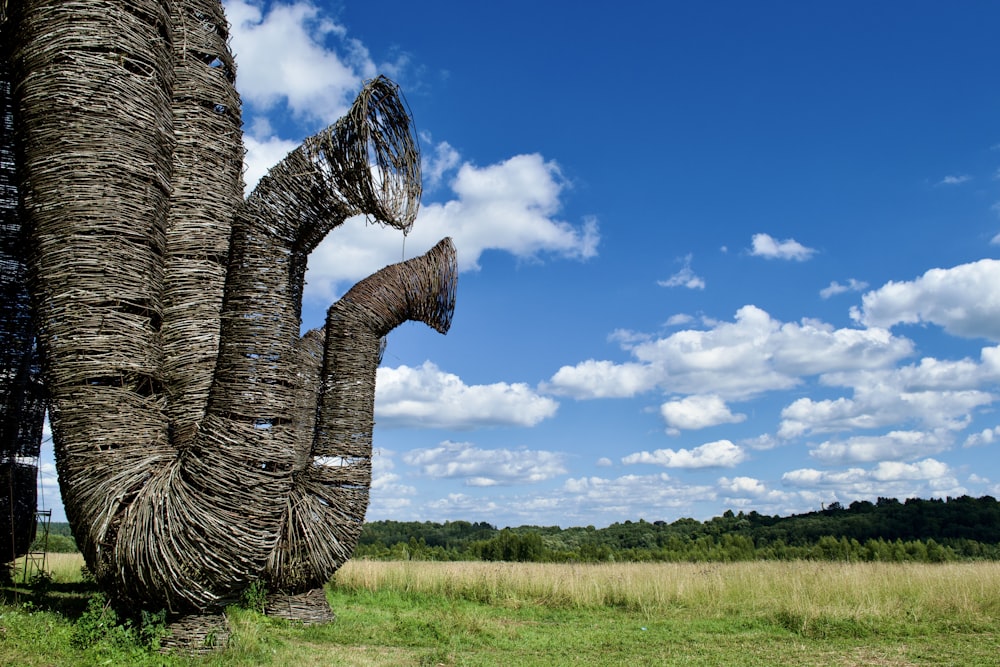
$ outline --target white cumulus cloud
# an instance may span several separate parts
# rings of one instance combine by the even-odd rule
[[[751,477],[743,476],[737,476],[733,478],[722,477],[718,481],[719,487],[730,493],[755,496],[764,495],[767,491],[766,487],[761,481]]]
[[[576,259],[588,259],[596,256],[599,237],[596,219],[587,219],[578,227],[556,217],[561,207],[561,196],[567,186],[556,163],[544,159],[540,154],[525,154],[515,156],[496,164],[480,167],[465,162],[459,169],[450,186],[457,197],[442,204],[430,204],[423,208],[411,236],[416,244],[430,247],[444,236],[452,236],[459,251],[460,268],[478,270],[480,254],[487,249],[503,250],[523,259],[535,259],[547,254]]]
[[[250,106],[250,112],[267,112],[284,103],[294,115],[320,121],[325,125],[333,122],[348,109],[363,79],[375,76],[377,67],[359,41],[347,38],[346,29],[323,15],[313,3],[305,2],[273,5],[265,14],[259,6],[240,0],[228,0],[225,4],[227,16],[231,24],[232,49],[239,64],[237,86],[244,102]],[[329,37],[336,37],[341,50],[337,52],[325,46]]]
[[[771,259],[777,259],[801,261],[808,260],[816,251],[801,244],[793,239],[777,240],[765,233],[753,234],[751,255]]]
[[[912,342],[882,329],[837,329],[814,320],[782,323],[755,305],[740,307],[733,322],[713,322],[708,330],[684,329],[660,338],[633,333],[618,336],[617,340],[636,360],[622,363],[590,360],[563,367],[543,386],[547,391],[576,398],[598,398],[614,396],[629,396],[658,387],[666,392],[680,394],[714,394],[724,399],[744,399],[770,391],[788,389],[800,383],[802,377],[844,369],[883,368],[912,353]]]
[[[893,460],[910,460],[938,453],[951,447],[954,439],[951,433],[942,430],[929,432],[896,430],[883,435],[851,437],[843,441],[826,441],[811,449],[810,455],[826,463],[838,463],[871,462]]]
[[[457,516],[474,518],[478,517],[493,518],[501,511],[505,509],[503,505],[493,500],[488,500],[481,497],[460,493],[450,493],[443,497],[429,502],[425,505],[425,509],[430,511],[441,517],[453,517]],[[425,511],[422,516],[428,516]],[[426,518],[422,520],[430,520]]]
[[[431,189],[436,188],[443,180],[446,174],[454,170],[460,165],[461,159],[460,153],[445,140],[435,145],[433,153],[423,155],[421,171],[427,187]]]
[[[919,363],[893,368],[848,370],[826,373],[821,377],[824,385],[852,387],[854,396],[819,400],[803,397],[783,408],[778,435],[784,438],[796,437],[804,434],[878,428],[900,423],[915,422],[929,429],[959,430],[967,426],[975,410],[992,404],[996,398],[993,394],[978,387],[1000,380],[1000,370],[997,346],[982,349],[980,363],[969,359],[953,360],[921,359]]]
[[[556,401],[538,394],[525,384],[500,382],[486,385],[466,385],[457,375],[440,370],[436,365],[428,361],[416,368],[403,365],[396,368],[381,367],[377,370],[375,415],[380,425],[431,428],[451,428],[460,429],[499,425],[532,426],[555,415],[558,405]]]
[[[722,477],[717,481],[718,489],[724,496],[724,501],[731,506],[750,508],[754,511],[781,511],[785,508],[799,506],[809,506],[811,493],[798,493],[775,489],[769,489],[766,484],[755,478],[744,476],[737,476],[732,478]]]
[[[604,478],[595,476],[567,479],[562,488],[567,516],[579,517],[581,525],[596,523],[593,518],[607,516],[612,517],[661,514],[669,509],[685,507],[696,501],[715,499],[714,487],[703,485],[687,485],[674,480],[665,473],[652,475],[626,475],[615,478]]]
[[[360,216],[350,220],[330,234],[310,255],[305,298],[329,302],[338,296],[345,287],[388,264],[400,261],[404,252],[408,258],[429,250],[443,237],[452,237],[456,247],[460,271],[479,270],[481,254],[487,250],[503,250],[522,260],[535,261],[547,256],[583,260],[596,256],[600,237],[596,220],[588,217],[578,227],[557,218],[562,194],[566,186],[555,163],[537,154],[515,156],[496,164],[479,167],[464,162],[450,184],[454,199],[422,206],[408,238],[391,228],[369,225]]]
[[[417,495],[417,489],[411,485],[405,483],[400,475],[394,472],[395,465],[394,460],[395,453],[384,449],[380,449],[373,452],[372,463],[372,475],[369,514],[391,516],[402,510],[411,506],[413,497]]]
[[[970,338],[980,337],[1000,342],[1000,290],[996,289],[1000,281],[1000,260],[983,259],[978,261],[944,269],[939,268],[931,269],[915,280],[889,283],[863,296],[861,309],[852,309],[852,318],[868,326],[891,327],[897,324],[931,323],[941,326],[950,334]]]
[[[808,398],[798,399],[784,409],[778,434],[783,438],[797,437],[804,434],[878,428],[909,421],[917,421],[930,429],[959,430],[967,426],[975,409],[993,403],[994,397],[990,393],[979,391],[933,391],[899,394],[886,387],[873,387],[867,390],[858,386],[855,391],[859,395],[855,399],[841,398],[815,401]]]
[[[647,365],[632,363],[619,364],[605,360],[595,360],[591,359],[572,366],[562,366],[548,382],[542,385],[543,390],[580,399],[607,398],[627,398],[655,387],[655,371]]]
[[[747,419],[745,414],[733,414],[723,400],[718,395],[691,395],[679,400],[663,403],[660,407],[660,412],[669,429],[674,433],[684,430],[695,430],[728,423],[739,423]]]
[[[661,465],[665,467],[676,468],[732,467],[746,460],[747,456],[743,449],[728,440],[721,440],[701,445],[691,449],[658,449],[652,452],[644,451],[628,455],[622,458],[622,464],[648,464]]]

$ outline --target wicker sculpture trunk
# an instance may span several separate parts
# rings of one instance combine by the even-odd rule
[[[299,336],[302,289],[308,254],[328,232],[356,213],[407,232],[414,219],[420,196],[419,160],[411,122],[394,84],[381,77],[367,83],[348,115],[289,154],[243,200],[240,108],[225,16],[215,0],[24,0],[8,7],[5,28],[13,43],[13,75],[22,209],[31,225],[29,280],[36,309],[62,494],[69,519],[88,565],[102,586],[123,606],[210,615],[259,579],[273,592],[298,597],[323,585],[354,550],[369,499],[375,375],[384,335],[406,320],[422,321],[443,333],[450,327],[456,284],[455,249],[447,238],[425,255],[384,269],[358,284],[330,309],[325,328]]]

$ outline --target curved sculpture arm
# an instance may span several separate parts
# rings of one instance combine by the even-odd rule
[[[454,310],[457,281],[457,263],[454,245],[447,237],[423,256],[387,267],[360,282],[329,309],[325,329],[325,342],[315,434],[297,470],[296,485],[286,509],[281,540],[269,558],[267,580],[272,590],[298,591],[320,586],[349,558],[358,539],[368,503],[371,464],[376,371],[381,358],[383,337],[405,321],[421,321],[441,333],[448,331]]]

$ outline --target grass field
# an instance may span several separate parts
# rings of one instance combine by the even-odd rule
[[[5,591],[6,602],[0,609],[0,664],[49,665],[133,664],[274,665],[633,665],[881,665],[1000,665],[1000,562],[927,565],[856,564],[819,562],[706,564],[607,564],[593,565],[350,561],[338,574],[327,592],[338,621],[325,626],[301,627],[235,607],[228,611],[233,632],[227,651],[201,658],[167,657],[103,641],[85,648],[73,643],[75,620],[93,589],[80,582],[80,556],[51,557],[52,581],[44,597],[26,588]]]

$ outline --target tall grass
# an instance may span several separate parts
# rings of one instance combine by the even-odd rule
[[[80,582],[80,555],[49,555],[51,580],[16,586],[0,610],[0,664],[47,665],[135,664],[140,665],[363,665],[649,665],[816,666],[873,664],[888,665],[994,665],[1000,650],[1000,563],[896,564],[806,562],[564,564],[349,561],[337,574],[327,594],[338,617],[336,623],[303,627],[234,607],[228,610],[232,633],[228,651],[202,659],[161,655],[117,639],[123,634],[111,628],[94,643],[81,647],[79,638],[95,628],[87,611],[96,586]]]
[[[781,616],[805,619],[826,616],[899,620],[903,622],[944,622],[956,627],[978,627],[1000,621],[1000,563],[991,561],[932,564],[844,563],[804,561],[781,562],[695,563],[642,563],[572,564],[396,561],[353,559],[336,573],[334,587],[348,593],[388,592],[417,597],[440,597],[513,607],[531,605],[564,608],[610,607],[653,615],[694,609],[703,616],[728,617],[734,615]],[[82,555],[49,553],[46,564],[54,582],[68,583],[81,581]],[[24,572],[20,560],[15,574]]]
[[[613,607],[656,616],[694,610],[703,617],[730,618],[738,616],[776,620],[794,630],[836,619],[865,626],[875,624],[884,628],[888,624],[912,627],[927,624],[970,629],[992,627],[1000,617],[1000,563],[902,564],[810,562],[746,562],[725,564],[649,563],[590,564],[484,563],[383,562],[355,559],[346,564],[335,576],[334,587],[345,592],[387,591],[416,596],[440,596],[508,606],[539,605],[566,608]]]
[[[46,554],[45,563],[45,571],[49,573],[53,582],[60,583],[73,583],[82,581],[82,568],[85,563],[81,553],[55,553],[51,552]],[[15,560],[13,573],[15,580],[21,582],[26,572],[29,579],[37,571],[30,562],[29,567],[25,569],[25,557]]]

